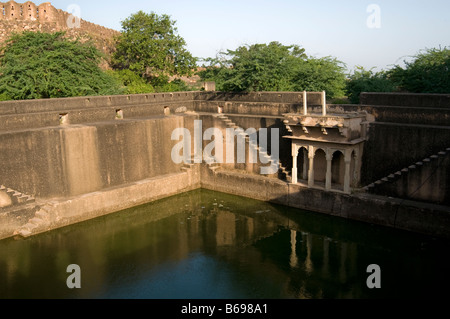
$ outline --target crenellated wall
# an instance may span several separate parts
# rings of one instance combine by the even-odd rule
[[[14,1],[8,2],[0,2],[0,43],[6,41],[10,36],[14,32],[32,31],[49,32],[66,31],[69,38],[74,38],[81,37],[81,39],[86,39],[93,38],[98,49],[108,55],[113,48],[113,37],[121,33],[81,19],[76,19],[72,14],[60,9],[56,9],[50,2],[43,3],[38,6],[30,1],[23,3],[18,3]]]

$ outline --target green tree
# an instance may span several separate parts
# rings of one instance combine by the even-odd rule
[[[117,38],[116,50],[112,58],[113,67],[117,69],[129,69],[143,78],[149,80],[154,87],[166,85],[170,76],[175,75],[191,75],[193,70],[196,66],[196,60],[185,47],[186,43],[184,39],[177,34],[177,29],[173,20],[167,15],[158,15],[153,12],[149,14],[139,11],[122,22],[122,34]]]
[[[204,59],[208,65],[199,74],[203,81],[215,81],[218,89],[225,91],[281,91],[326,90],[329,97],[342,96],[345,83],[344,67],[341,62],[329,57],[319,59],[307,56],[304,49],[296,45],[285,46],[278,42],[272,42],[268,44],[256,44],[249,46],[242,46],[235,50],[228,50],[219,54],[216,58]]]
[[[136,94],[151,93],[156,92],[152,85],[147,82],[141,77],[137,75],[130,70],[110,70],[106,72],[114,77],[122,88],[124,94]]]
[[[297,62],[306,58],[304,50],[295,45],[289,46],[285,46],[277,42],[273,42],[268,45],[264,44],[256,44],[249,46],[242,46],[235,50],[228,50],[219,54],[218,58],[212,59],[211,58],[204,60],[211,65],[199,73],[202,80],[209,81],[207,80],[215,81],[219,89],[225,91],[288,91],[293,89],[293,83],[291,82],[292,72]]]
[[[310,57],[310,58],[298,64],[297,68],[294,73],[293,82],[295,91],[314,91],[318,92],[322,91],[326,91],[329,98],[344,97],[345,93],[346,77],[344,72],[346,68],[343,63],[332,57],[316,58]]]
[[[191,91],[194,89],[190,87],[182,80],[180,79],[174,79],[173,81],[165,83],[165,84],[158,87],[157,90],[159,92],[180,92]]]
[[[371,69],[372,70],[366,70],[362,67],[359,66],[349,77],[346,87],[347,95],[351,103],[357,104],[360,100],[360,94],[363,92],[393,92],[396,88],[394,84],[388,77],[388,73],[385,71],[375,72]]]
[[[92,43],[88,42],[71,41],[64,38],[64,32],[51,33],[31,32],[26,32],[12,35],[0,50],[0,95],[3,100],[12,99],[17,100],[28,99],[51,98],[96,95],[117,94],[121,92],[113,79],[98,67],[102,56]]]
[[[433,48],[431,49],[427,49],[414,56],[412,61],[410,62],[405,61],[406,68],[395,66],[388,74],[392,82],[396,84],[400,90],[415,93],[450,93],[450,49],[446,48]]]

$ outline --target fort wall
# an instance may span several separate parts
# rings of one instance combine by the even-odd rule
[[[67,32],[67,36],[72,39],[79,38],[83,41],[92,39],[99,50],[108,55],[112,52],[114,37],[120,34],[120,32],[86,21],[60,9],[57,9],[48,2],[37,5],[30,1],[23,3],[18,3],[13,0],[8,2],[0,2],[0,43],[6,41],[14,32],[19,33],[24,31],[43,32],[47,32],[51,33],[61,31]]]

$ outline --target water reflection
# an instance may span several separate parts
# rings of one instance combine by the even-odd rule
[[[175,299],[218,298],[429,298],[448,297],[447,287],[450,282],[448,273],[449,265],[447,258],[449,242],[307,212],[215,192],[199,190],[24,240],[0,240],[0,298],[171,298]],[[366,287],[367,267],[371,264],[379,264],[382,270],[382,289],[372,291]],[[82,272],[82,289],[71,290],[66,287],[67,267],[71,264],[79,264]]]

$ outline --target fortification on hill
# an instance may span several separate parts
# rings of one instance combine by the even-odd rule
[[[56,8],[49,2],[44,3],[37,5],[30,1],[23,3],[18,3],[13,0],[8,2],[0,2],[0,44],[4,43],[14,32],[32,31],[51,32],[66,31],[67,36],[72,39],[79,38],[83,41],[92,39],[99,50],[108,56],[111,54],[114,46],[114,36],[119,35],[119,31],[107,28],[84,20],[71,13]]]

